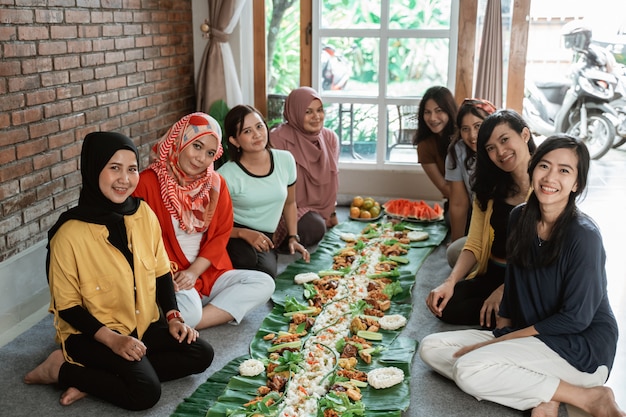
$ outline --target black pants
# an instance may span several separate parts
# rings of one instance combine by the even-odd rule
[[[480,312],[484,302],[496,288],[503,284],[504,280],[505,268],[490,261],[487,270],[483,275],[479,275],[472,279],[463,280],[455,284],[454,293],[443,311],[441,320],[447,323],[462,325],[480,325]],[[492,327],[495,325],[495,313],[491,319]]]
[[[326,232],[326,223],[323,217],[318,213],[313,211],[309,211],[298,220],[298,233],[300,237],[300,242],[303,246],[308,247],[317,244],[324,236]]]
[[[274,279],[277,274],[277,254],[275,250],[271,250],[267,252],[259,252],[247,242],[243,239],[239,238],[230,238],[227,245],[227,251],[233,265],[234,269],[239,269],[256,270],[267,273]],[[258,231],[272,240],[274,234]],[[248,228],[247,226],[243,226],[235,223],[235,227]]]
[[[277,254],[275,250],[271,250],[266,252],[259,252],[243,239],[237,238],[230,238],[227,247],[227,251],[231,259],[234,269],[239,269],[256,270],[267,273],[274,279],[277,274]]]
[[[129,410],[143,410],[154,406],[159,400],[161,393],[161,382],[180,378],[206,370],[211,363],[214,355],[213,349],[209,343],[199,338],[189,345],[186,341],[180,343],[172,337],[165,322],[161,320],[151,325],[144,334],[142,341],[147,346],[147,354],[139,361],[128,361],[91,337],[82,334],[72,335],[66,341],[67,353],[73,360],[85,366],[76,365],[67,362],[63,364],[59,373],[59,383],[64,389],[72,387]]]

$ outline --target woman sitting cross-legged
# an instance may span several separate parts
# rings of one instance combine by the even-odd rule
[[[97,132],[88,134],[84,140],[81,155],[82,186],[78,206],[63,213],[49,232],[48,275],[51,297],[50,310],[55,316],[56,337],[62,348],[53,352],[44,362],[26,375],[26,384],[58,384],[65,390],[61,396],[60,404],[69,405],[89,394],[129,410],[145,410],[156,404],[161,394],[161,382],[203,372],[213,361],[213,348],[198,336],[198,332],[182,321],[177,305],[170,270],[170,263],[163,245],[158,219],[146,203],[131,196],[139,180],[137,149],[130,139],[118,133]]]
[[[560,402],[573,405],[596,417],[624,417],[626,413],[619,409],[611,389],[604,386],[614,361],[618,335],[618,327],[609,302],[605,266],[606,256],[600,232],[594,221],[576,208],[576,198],[585,190],[590,159],[586,146],[577,139],[563,134],[546,139],[537,149],[528,168],[533,191],[527,203],[516,207],[511,214],[509,223],[508,260],[504,290],[495,331],[473,329],[431,334],[422,340],[419,351],[421,358],[437,372],[453,380],[464,391],[480,400],[487,400],[520,410],[532,409],[532,417],[557,417]]]
[[[325,112],[321,96],[311,87],[300,87],[291,91],[286,100],[283,114],[286,121],[270,131],[270,140],[274,148],[289,151],[294,157],[296,162],[298,183],[296,196],[299,236],[302,244],[306,247],[317,244],[324,236],[327,230],[338,223],[335,210],[339,180],[339,160],[340,146],[337,134],[324,126]],[[273,239],[277,245],[284,244],[284,240],[288,235],[288,226],[283,219],[279,224]]]
[[[225,117],[224,124],[225,133],[230,143],[229,149],[230,161],[220,167],[219,172],[225,179],[233,202],[235,222],[227,248],[234,265],[238,268],[256,269],[267,273],[273,277],[277,275],[277,255],[274,245],[273,238],[282,214],[287,228],[287,247],[291,255],[298,251],[307,263],[310,258],[309,251],[299,242],[296,197],[296,164],[292,155],[288,151],[272,149],[269,141],[267,124],[261,114],[253,106],[239,105],[232,108]]]
[[[425,302],[434,315],[447,323],[493,327],[501,299],[507,255],[506,242],[509,213],[515,206],[525,201],[529,193],[528,163],[535,146],[531,131],[521,116],[513,110],[500,110],[488,116],[481,124],[478,135],[476,168],[473,175],[472,188],[475,194],[470,225],[466,243],[447,279],[429,293]]]
[[[166,250],[175,269],[174,278],[177,289],[177,300],[185,320],[199,329],[210,327],[229,322],[239,323],[249,311],[268,301],[274,291],[274,281],[268,274],[254,270],[234,269],[226,249],[233,225],[233,210],[230,195],[224,180],[213,168],[213,163],[222,153],[220,125],[210,116],[200,112],[187,115],[180,119],[153,148],[153,162],[142,173],[135,195],[144,199],[155,212],[161,225]]]

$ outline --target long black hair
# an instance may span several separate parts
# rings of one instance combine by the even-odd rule
[[[440,139],[437,141],[439,153],[445,158],[446,153],[452,137],[455,131],[455,122],[457,111],[457,105],[450,90],[443,86],[435,86],[428,89],[421,98],[418,110],[418,127],[415,135],[413,139],[413,145],[417,145],[421,142],[433,136],[440,136]],[[448,115],[449,120],[440,135],[436,135],[428,126],[425,122],[424,117],[426,103],[431,99],[435,101],[440,108]]]
[[[487,117],[482,123],[478,133],[477,148],[477,156],[476,167],[471,179],[472,189],[482,211],[486,211],[489,199],[499,199],[503,200],[520,192],[520,189],[510,172],[506,172],[496,166],[489,156],[486,149],[486,144],[496,127],[502,124],[506,124],[513,130],[522,136],[524,129],[528,129],[529,139],[527,144],[531,156],[536,148],[535,142],[528,126],[520,114],[512,110],[504,109],[495,112]]]
[[[590,156],[586,145],[577,138],[563,134],[558,134],[550,137],[540,144],[533,155],[529,165],[528,173],[532,184],[533,173],[537,165],[549,152],[559,149],[572,149],[577,154],[577,185],[576,190],[570,193],[566,207],[556,220],[549,238],[543,245],[545,249],[541,252],[541,258],[537,260],[538,264],[533,263],[531,247],[537,243],[537,224],[541,218],[539,202],[534,192],[530,197],[528,201],[522,209],[519,219],[512,225],[507,242],[507,252],[509,256],[509,262],[524,267],[537,267],[551,264],[556,261],[572,220],[580,214],[576,205],[576,200],[586,189],[587,179],[590,163]]]
[[[497,110],[489,101],[480,99],[465,99],[459,108],[456,119],[456,133],[450,143],[448,148],[449,162],[447,168],[454,170],[457,166],[457,160],[456,145],[459,141],[463,141],[461,131],[464,117],[469,114],[473,115],[479,119],[483,120]],[[465,169],[470,172],[472,171],[475,165],[476,156],[476,152],[468,146],[466,146],[466,156],[463,162]]]
[[[269,129],[264,117],[255,107],[248,105],[236,105],[227,113],[224,119],[224,137],[228,139],[231,137],[236,137],[243,131],[245,117],[249,114],[254,113],[258,115],[265,125],[267,133],[267,140],[266,149],[270,149],[272,148],[269,135]],[[230,160],[237,162],[240,160],[241,154],[241,150],[237,147],[229,143],[228,150]]]

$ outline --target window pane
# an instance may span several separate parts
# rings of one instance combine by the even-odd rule
[[[335,131],[339,137],[341,145],[340,161],[345,162],[353,162],[376,161],[376,152],[378,132],[378,106],[370,104],[333,103],[325,105],[326,116],[325,121],[325,126]]]
[[[390,162],[415,163],[417,162],[416,148],[413,144],[413,139],[417,130],[417,123],[418,101],[413,103],[398,105],[387,105],[387,130],[386,135],[387,139],[386,154],[386,160]]]
[[[375,29],[380,27],[380,22],[381,0],[376,0],[361,1],[355,0],[347,1],[345,0],[321,0],[321,28],[339,28],[362,29]]]
[[[451,0],[390,0],[390,20],[389,27],[392,29],[450,29]]]
[[[266,0],[266,25],[268,29],[267,38],[268,70],[267,75],[267,94],[287,94],[293,89],[298,87],[300,83],[300,2],[296,1],[285,7],[278,9],[273,9],[273,2]]]
[[[388,80],[387,95],[391,97],[421,96],[426,89],[434,85],[447,85],[449,45],[449,39],[425,38],[398,38],[389,40]]]
[[[321,38],[322,47],[320,65],[320,84],[325,92],[335,92],[348,91],[350,95],[373,96],[378,95],[378,87],[379,76],[378,72],[379,52],[379,41],[375,38],[354,38],[343,37],[339,38]]]

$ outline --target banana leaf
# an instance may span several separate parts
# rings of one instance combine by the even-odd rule
[[[284,309],[281,305],[275,305],[271,312],[266,316],[251,343],[250,348],[250,353],[251,357],[259,359],[267,357],[268,349],[272,343],[263,339],[266,334],[271,333],[277,334],[280,330],[285,331],[290,321],[290,317],[283,317]],[[407,318],[410,317],[412,306],[409,304],[393,304],[387,314],[400,314]],[[383,337],[383,342],[378,342],[384,346],[390,346],[396,337],[399,331],[391,331],[379,330]]]
[[[215,373],[188,398],[179,405],[171,417],[225,417],[227,410],[235,409],[256,396],[256,389],[266,383],[264,373],[256,377],[241,377],[238,368],[240,363],[251,357],[259,359],[267,357],[267,350],[271,343],[262,339],[265,335],[287,329],[290,319],[284,316],[284,300],[290,296],[304,303],[303,286],[293,284],[293,277],[300,272],[314,272],[331,269],[333,261],[332,256],[346,244],[340,238],[341,233],[359,233],[365,226],[362,222],[347,221],[329,230],[313,255],[309,264],[299,260],[291,264],[276,279],[276,290],[272,298],[275,304],[271,312],[263,321],[250,346],[250,354],[232,360],[221,370]],[[401,383],[389,388],[377,390],[369,386],[361,389],[367,417],[401,417],[403,411],[408,408],[410,401],[410,366],[417,347],[417,340],[397,336],[402,329],[395,331],[379,331],[383,336],[382,342],[374,342],[374,345],[382,345],[386,348],[380,354],[372,356],[372,362],[368,365],[361,362],[358,368],[365,372],[381,367],[394,366],[403,370],[405,377]],[[392,305],[387,314],[400,314],[408,318],[411,314],[410,296],[415,280],[415,275],[425,259],[443,240],[447,233],[447,228],[443,222],[415,224],[407,225],[414,230],[419,229],[429,233],[429,240],[413,243],[406,257],[410,263],[398,267],[400,274],[396,279],[401,283],[403,291],[392,298]]]
[[[334,227],[328,231],[318,246],[317,250],[311,254],[310,264],[300,259],[290,265],[275,279],[276,289],[272,297],[273,303],[282,305],[287,297],[292,296],[300,301],[304,300],[302,286],[294,285],[293,279],[298,273],[315,272],[331,269],[333,262],[333,255],[340,249],[345,247],[346,243],[340,239],[341,233],[359,233],[366,227],[363,222],[353,221],[346,221]],[[402,294],[394,297],[393,302],[410,302],[411,291],[415,281],[415,275],[425,259],[444,239],[448,231],[447,227],[444,222],[422,223],[418,227],[429,234],[429,239],[419,242],[410,243],[411,248],[405,257],[409,259],[409,264],[399,266],[400,277],[398,279],[402,285],[404,290]]]
[[[243,377],[238,375],[238,367],[241,362],[250,357],[246,355],[233,360],[220,371],[212,376],[206,383],[201,385],[195,393],[178,407],[172,417],[224,417],[227,410],[237,408],[255,397],[256,389],[266,383],[263,374],[256,377]],[[386,389],[375,389],[369,386],[361,389],[362,399],[366,409],[366,416],[377,417],[400,417],[402,412],[408,408],[410,401],[409,383],[410,379],[410,366],[418,343],[413,339],[402,337],[396,337],[388,348],[379,355],[374,357],[370,365],[358,366],[364,372],[384,366],[396,366],[404,371],[405,377],[402,383]]]

